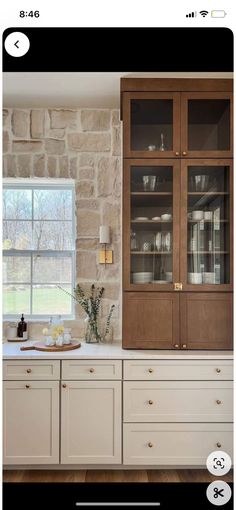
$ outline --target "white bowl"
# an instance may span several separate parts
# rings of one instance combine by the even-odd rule
[[[161,217],[162,220],[167,221],[171,220],[172,219],[172,215],[170,214],[162,214]]]
[[[202,273],[197,273],[189,272],[188,275],[188,282],[194,284],[201,284],[202,282]]]
[[[165,274],[167,282],[172,282],[173,277],[173,273],[171,272],[166,272]]]
[[[202,220],[204,217],[204,212],[199,210],[195,210],[197,211],[192,211],[192,219],[197,220]]]
[[[208,284],[214,284],[215,280],[215,273],[213,272],[204,272],[203,275],[203,283]]]
[[[212,220],[213,216],[213,211],[204,211],[204,219],[207,220]]]

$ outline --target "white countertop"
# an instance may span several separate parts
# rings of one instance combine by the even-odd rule
[[[5,342],[2,346],[2,355],[4,360],[19,359],[24,360],[35,359],[39,360],[44,359],[112,359],[164,359],[175,360],[188,359],[203,360],[212,359],[233,360],[233,352],[224,350],[220,351],[194,351],[150,350],[140,350],[122,349],[121,343],[115,342],[112,344],[88,344],[81,341],[81,347],[75,350],[62,352],[45,352],[33,350],[25,351],[20,350],[20,346],[27,346],[33,344],[33,340],[25,342]]]

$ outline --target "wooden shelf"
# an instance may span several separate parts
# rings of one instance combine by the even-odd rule
[[[172,255],[172,251],[170,252],[164,252],[148,251],[131,251],[131,255],[153,255],[157,256],[164,255]]]
[[[171,192],[131,192],[131,195],[134,196],[146,196],[144,197],[151,196],[170,196],[174,194]]]
[[[197,220],[192,219],[188,219],[188,223],[199,223],[203,221],[205,222],[203,223],[227,223],[230,221],[225,219],[221,220],[217,220],[213,219],[211,220],[207,220],[203,219],[201,220],[195,219]]]
[[[212,255],[216,255],[229,254],[229,252],[227,251],[189,251],[186,253],[193,255],[197,254],[202,255],[208,254]]]
[[[165,224],[172,223],[172,220],[131,220],[131,223],[135,223],[137,224],[141,223],[156,224]]]
[[[229,193],[227,192],[219,192],[215,191],[211,192],[206,192],[202,191],[204,192],[188,192],[188,195],[193,196],[198,196],[196,195],[201,196],[212,196],[217,195],[215,196],[222,195],[229,195]]]

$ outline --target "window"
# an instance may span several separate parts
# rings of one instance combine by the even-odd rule
[[[23,312],[30,319],[48,318],[52,315],[60,314],[66,318],[73,318],[73,299],[57,287],[59,285],[71,294],[74,285],[75,267],[75,230],[74,189],[73,184],[51,184],[39,183],[33,184],[32,181],[10,184],[5,183],[3,187],[3,308],[4,318],[12,319]]]

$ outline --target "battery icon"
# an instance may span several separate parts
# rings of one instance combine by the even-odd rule
[[[211,13],[211,17],[216,18],[223,18],[225,17],[227,13],[223,10],[212,10]]]

